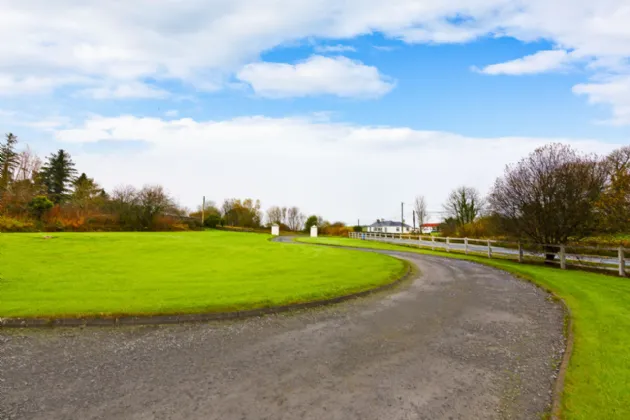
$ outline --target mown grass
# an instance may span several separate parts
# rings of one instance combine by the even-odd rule
[[[383,243],[341,238],[302,238],[304,242],[399,251],[405,251],[474,261],[508,271],[542,286],[564,300],[572,311],[574,338],[574,348],[567,372],[563,397],[563,417],[567,419],[630,419],[630,280],[596,273],[563,270],[534,265],[520,264],[510,261],[429,251]]]
[[[269,242],[269,235],[209,231],[173,233],[53,233],[53,239],[43,239],[45,234],[0,234],[0,317],[67,317],[211,312],[230,311],[274,306],[330,298],[368,289],[391,282],[402,274],[405,266],[401,261],[390,257],[321,247],[308,247]]]

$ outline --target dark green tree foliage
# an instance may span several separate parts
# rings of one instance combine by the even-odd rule
[[[35,196],[28,205],[29,209],[34,216],[40,221],[46,211],[50,210],[54,206],[53,202],[49,200],[46,196]]]
[[[69,154],[62,149],[55,153],[50,155],[41,170],[40,177],[42,183],[50,199],[56,204],[63,202],[69,198],[73,187],[73,183],[77,172],[74,167],[75,166]]]
[[[318,226],[319,224],[319,220],[318,216],[314,215],[310,215],[312,216],[308,217],[305,223],[305,231],[308,232],[309,232],[312,226]]]
[[[17,137],[11,133],[7,133],[4,143],[0,143],[0,199],[3,193],[8,187],[13,177],[13,173],[18,165],[18,154],[15,150],[17,142]]]

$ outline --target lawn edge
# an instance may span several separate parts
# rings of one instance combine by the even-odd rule
[[[106,326],[173,324],[241,319],[321,307],[339,303],[349,300],[367,296],[371,294],[391,289],[399,285],[416,273],[416,267],[408,261],[398,258],[404,265],[402,273],[391,282],[369,289],[340,296],[324,299],[278,306],[258,308],[238,311],[181,314],[161,315],[151,315],[104,317],[95,316],[75,318],[71,317],[19,318],[0,318],[0,329],[7,328],[33,328]]]
[[[441,255],[433,255],[428,253],[424,253],[422,248],[417,248],[410,246],[408,248],[417,250],[421,252],[397,250],[390,250],[382,249],[381,251],[387,251],[430,256],[435,256],[441,258],[458,259],[490,267],[496,270],[505,272],[514,277],[532,284],[549,294],[551,297],[562,305],[565,316],[565,324],[564,328],[565,342],[565,349],[558,369],[555,383],[552,392],[552,399],[550,413],[551,419],[556,420],[562,419],[564,387],[566,373],[573,351],[574,338],[573,327],[573,317],[569,305],[555,291],[544,285],[539,283],[533,278],[518,272],[496,267],[489,262],[478,261],[484,257],[476,257],[479,259],[468,259],[466,255],[460,254],[456,257],[445,252],[435,251],[430,251]],[[301,241],[296,237],[294,241],[301,244],[342,248],[367,251],[379,251],[378,248],[363,248],[348,246]],[[398,245],[404,247],[406,245]]]

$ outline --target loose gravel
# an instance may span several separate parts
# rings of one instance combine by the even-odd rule
[[[418,266],[422,272],[396,289],[324,308],[229,322],[136,327],[21,330],[0,330],[0,419],[351,419],[537,419],[549,409],[557,369],[564,350],[563,308],[541,289],[494,269],[464,261],[392,252]]]

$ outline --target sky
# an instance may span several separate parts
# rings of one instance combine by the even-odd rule
[[[163,184],[181,205],[196,209],[204,196],[218,203],[231,197],[261,199],[262,207],[298,205],[304,212],[350,223],[400,218],[400,203],[405,203],[405,217],[410,220],[413,197],[424,194],[435,220],[452,188],[471,185],[486,194],[507,164],[513,164],[539,146],[552,142],[565,142],[586,153],[605,154],[630,142],[630,4],[625,0],[371,0],[102,0],[0,0],[0,26],[5,34],[0,41],[0,131],[14,133],[42,157],[62,148],[70,152],[77,168],[108,189],[123,184]]]

